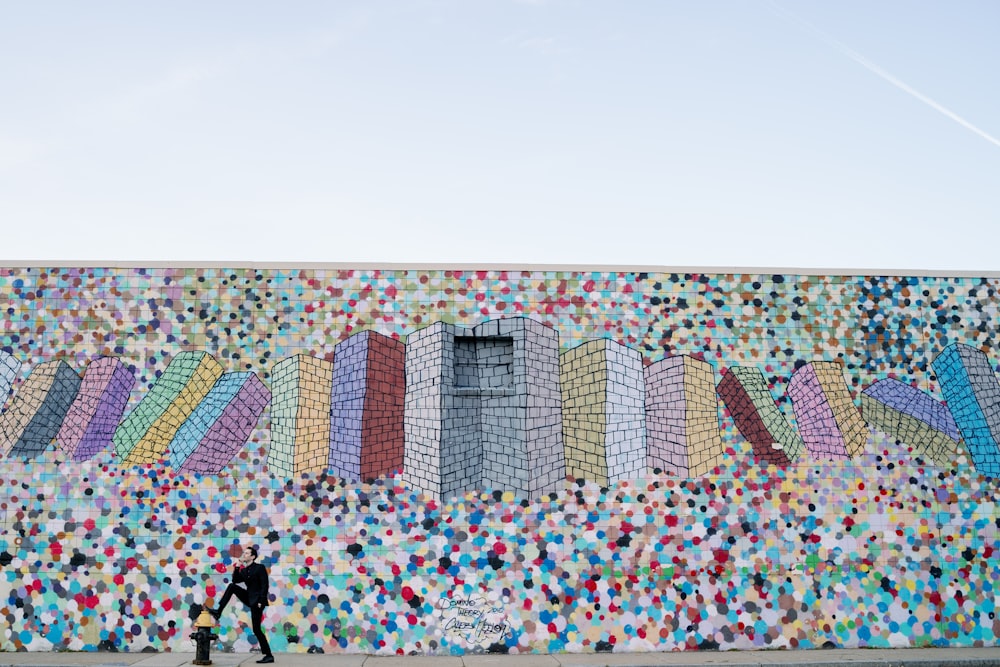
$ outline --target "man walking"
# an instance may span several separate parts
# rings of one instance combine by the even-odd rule
[[[264,565],[256,562],[258,553],[255,547],[251,546],[244,549],[233,571],[233,579],[226,589],[217,609],[210,609],[209,613],[218,621],[227,604],[234,595],[250,609],[253,632],[259,643],[263,657],[256,663],[273,663],[274,659],[261,625],[264,609],[268,604],[268,572]],[[236,584],[245,583],[245,588]]]

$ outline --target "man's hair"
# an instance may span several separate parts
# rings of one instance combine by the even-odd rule
[[[247,548],[249,549],[248,550],[254,558],[258,558],[258,552],[255,546],[251,546]]]

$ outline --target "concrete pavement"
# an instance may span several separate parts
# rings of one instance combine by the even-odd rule
[[[773,665],[820,667],[847,665],[855,667],[1000,667],[1000,647],[983,648],[861,649],[842,649],[799,651],[674,652],[670,653],[506,655],[384,657],[363,655],[286,653],[275,655],[277,667],[695,667],[709,665],[736,667],[765,667]],[[194,653],[93,653],[53,652],[9,653],[0,653],[0,667],[185,667],[192,664]],[[211,655],[212,664],[219,667],[255,667],[259,653],[215,653]]]

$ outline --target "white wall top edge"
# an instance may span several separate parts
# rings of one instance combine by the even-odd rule
[[[1000,271],[960,271],[937,269],[820,268],[808,267],[751,267],[618,265],[570,264],[524,264],[500,262],[492,263],[460,263],[330,262],[257,262],[244,260],[201,262],[179,261],[144,261],[99,260],[89,261],[67,260],[0,260],[0,268],[61,268],[154,269],[158,268],[183,269],[341,270],[363,270],[518,271],[626,272],[640,272],[662,274],[680,273],[695,274],[772,274],[830,276],[883,276],[906,277],[975,278],[1000,278]]]

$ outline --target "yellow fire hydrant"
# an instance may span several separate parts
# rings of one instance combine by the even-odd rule
[[[211,643],[219,637],[211,631],[214,626],[214,620],[206,607],[203,607],[198,617],[194,623],[195,631],[189,636],[196,642],[196,656],[193,665],[213,665],[210,656],[210,651]]]

